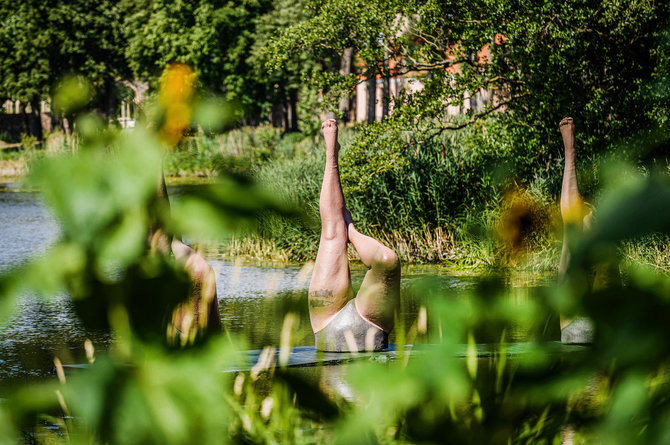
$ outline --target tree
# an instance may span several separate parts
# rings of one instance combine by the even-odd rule
[[[180,62],[192,66],[196,71],[203,88],[217,94],[221,94],[229,101],[238,103],[246,109],[246,116],[258,114],[259,87],[250,73],[252,69],[247,61],[253,43],[255,26],[258,17],[271,9],[270,0],[245,0],[233,3],[221,0],[186,1],[146,0],[139,2],[124,0],[122,4],[126,15],[124,29],[128,44],[124,52],[135,76],[147,81],[155,87],[162,71],[169,62]]]
[[[275,125],[283,124],[285,131],[298,131],[298,115],[297,111],[299,98],[308,109],[313,104],[307,104],[309,95],[305,88],[306,84],[305,80],[322,71],[325,65],[333,63],[331,57],[323,57],[319,60],[311,56],[309,51],[300,51],[287,55],[281,69],[267,69],[274,55],[267,51],[267,43],[280,35],[282,31],[309,18],[309,12],[305,7],[305,1],[278,0],[273,3],[273,8],[258,19],[254,37],[254,43],[251,49],[248,61],[252,67],[252,74],[255,84],[259,86],[262,99],[259,105],[265,107],[261,110],[272,115]],[[309,117],[301,116],[302,121],[308,121]]]
[[[0,19],[3,24],[0,30],[0,97],[17,99],[30,104],[33,112],[39,112],[39,101],[48,97],[55,82],[64,76],[71,74],[82,75],[90,80],[98,92],[97,107],[104,115],[111,116],[115,113],[114,84],[117,78],[126,76],[129,72],[122,51],[124,45],[120,31],[121,17],[117,0],[70,0],[63,2],[52,0],[43,1],[27,0],[18,3],[2,0],[0,4]]]
[[[270,114],[274,123],[290,132],[298,129],[298,99],[302,85],[302,78],[319,69],[320,65],[304,51],[290,54],[281,70],[271,71],[267,69],[268,54],[265,50],[268,42],[283,30],[309,17],[309,11],[305,10],[304,1],[271,0],[246,0],[234,3],[221,0],[188,1],[146,0],[139,2],[124,0],[123,5],[126,16],[124,27],[128,43],[125,53],[135,76],[148,81],[154,88],[162,70],[169,62],[183,62],[195,68],[203,90],[222,95],[229,101],[242,106],[241,117],[246,124],[256,124]]]
[[[650,86],[666,76],[669,67],[666,34],[670,23],[667,3],[639,1],[626,2],[582,0],[567,2],[553,1],[507,0],[329,0],[308,2],[314,12],[312,17],[286,30],[271,46],[276,66],[284,64],[288,55],[298,51],[309,51],[317,57],[334,51],[340,53],[351,46],[365,63],[367,72],[376,69],[385,80],[393,75],[385,61],[393,59],[395,74],[420,78],[424,86],[422,91],[398,100],[389,127],[400,127],[421,133],[419,141],[468,124],[499,110],[508,110],[504,115],[516,131],[524,133],[525,147],[519,147],[519,158],[530,159],[526,168],[536,168],[557,157],[558,143],[553,152],[547,148],[555,138],[555,126],[562,116],[571,115],[579,121],[583,144],[591,154],[611,149],[614,143],[639,130],[667,121],[668,94],[650,94]],[[482,89],[497,92],[495,99],[482,109],[469,111],[464,119],[455,122],[445,116],[446,105],[459,105]],[[321,80],[338,92],[337,99],[351,91],[362,71],[343,78],[335,73]]]

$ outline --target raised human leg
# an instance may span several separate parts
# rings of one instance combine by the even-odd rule
[[[562,133],[565,149],[565,164],[561,197],[561,212],[564,225],[572,224],[586,232],[591,231],[593,224],[593,213],[587,208],[579,194],[577,184],[575,162],[575,128],[572,118],[564,118],[559,125]],[[610,263],[601,263],[596,266],[593,286],[594,290],[620,284],[620,277],[617,265]],[[570,253],[568,247],[568,231],[564,229],[564,239],[559,272],[561,279],[565,274],[569,265]]]
[[[214,271],[208,262],[192,248],[175,238],[170,241],[167,234],[162,227],[155,227],[150,230],[149,243],[151,250],[162,255],[168,255],[171,251],[174,256],[176,263],[181,266],[190,278],[190,288],[188,299],[174,310],[172,314],[172,322],[169,332],[169,336],[174,339],[176,334],[173,328],[179,332],[179,337],[182,344],[186,344],[189,340],[193,340],[200,334],[204,332],[219,332],[221,328],[221,321],[219,312],[216,285],[216,277]],[[169,207],[169,199],[165,182],[161,171],[157,186],[158,197]]]
[[[561,212],[564,228],[563,244],[559,266],[559,279],[564,279],[570,262],[570,250],[569,242],[571,230],[568,226],[577,227],[579,231],[591,226],[591,213],[587,214],[583,200],[578,191],[575,160],[575,126],[572,118],[563,118],[559,124],[565,150],[565,159],[563,179],[560,202]],[[570,318],[560,315],[561,341],[565,343],[591,343],[593,336],[593,327],[591,321],[584,317]]]
[[[568,225],[577,225],[581,228],[583,223],[584,213],[583,201],[578,190],[575,160],[575,128],[573,119],[568,117],[561,120],[559,124],[565,151],[564,169],[560,201],[560,206],[562,219],[564,226],[564,236],[560,262],[559,267],[559,276],[563,278],[568,268],[570,257],[570,253],[568,247]]]
[[[330,320],[353,296],[347,254],[347,230],[344,218],[345,203],[340,181],[338,156],[340,147],[337,138],[338,132],[336,120],[327,120],[321,125],[326,145],[326,162],[319,203],[320,214],[322,226],[320,241],[308,295],[310,320],[314,332],[320,331]]]
[[[354,225],[350,212],[346,209],[345,214],[348,232],[348,238],[356,250],[361,260],[368,268],[366,274],[356,297],[356,308],[362,316],[388,333],[392,330],[394,323],[394,315],[399,305],[400,285],[400,265],[398,257],[394,251],[377,240],[358,232]]]
[[[560,203],[562,219],[566,223],[581,223],[584,217],[584,205],[578,189],[576,172],[575,129],[574,123],[572,118],[563,118],[559,125],[563,140],[565,152],[565,160]]]
[[[176,328],[185,336],[196,335],[202,331],[217,332],[221,330],[221,323],[218,304],[215,273],[212,267],[202,256],[189,246],[174,238],[170,245],[177,264],[183,267],[191,280],[191,288],[189,299],[175,311],[173,319]]]

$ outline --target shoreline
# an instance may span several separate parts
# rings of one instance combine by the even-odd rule
[[[24,187],[23,184],[27,176],[27,172],[23,172],[19,174],[5,174],[5,172],[12,172],[9,169],[5,170],[3,164],[7,162],[5,159],[0,162],[0,190],[5,191],[30,192],[34,192],[35,190],[28,187]],[[204,185],[214,183],[217,178],[211,176],[207,177],[199,176],[166,176],[165,178],[167,186],[181,186]]]
[[[455,258],[432,261],[421,255],[411,260],[404,255],[401,260],[404,265],[436,267],[458,273],[480,273],[484,272],[501,273],[520,271],[539,273],[545,273],[556,269],[558,262],[558,250],[556,250],[555,240],[539,249],[527,252],[511,264],[498,263],[500,253],[488,246],[484,248],[475,241],[466,239],[456,243],[455,249],[458,253]],[[296,260],[291,251],[278,247],[272,240],[261,240],[257,237],[235,238],[236,242],[226,244],[216,255],[217,259],[234,262],[238,261],[283,267],[302,266],[309,263],[310,259]],[[670,255],[666,238],[646,240],[624,243],[621,248],[625,262],[643,264],[670,275]],[[7,160],[0,160],[0,191],[12,193],[37,193],[36,189],[24,185],[26,174],[18,174],[6,165],[14,166],[23,161]],[[175,187],[211,184],[216,181],[216,176],[166,176],[166,182],[169,187]],[[355,254],[349,257],[355,263]]]
[[[477,255],[477,249],[473,249],[467,242],[463,242],[455,251],[460,251],[459,258],[444,259],[436,261],[430,261],[423,257],[411,260],[403,254],[401,259],[403,266],[420,267],[436,267],[452,273],[465,274],[493,272],[494,273],[505,273],[511,271],[520,271],[542,273],[552,270],[547,264],[551,264],[551,260],[547,261],[546,255],[529,252],[526,256],[526,261],[521,264],[510,265],[494,264],[490,263],[491,258],[484,259]],[[217,251],[213,256],[217,259],[233,263],[237,262],[275,267],[303,267],[314,259],[297,260],[291,256],[291,252],[276,246],[271,240],[261,240],[254,236],[240,238],[235,238],[235,242],[224,244],[212,250]],[[3,175],[2,164],[8,161],[4,160],[0,162],[0,191],[14,193],[38,193],[36,189],[24,185],[25,175]],[[165,176],[167,187],[193,186],[210,184],[216,182],[216,177],[210,176]],[[356,254],[350,253],[350,260],[355,269],[357,262]],[[206,251],[211,247],[203,246]]]

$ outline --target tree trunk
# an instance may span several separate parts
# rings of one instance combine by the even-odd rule
[[[367,73],[368,89],[368,108],[367,119],[368,123],[373,123],[376,119],[376,71],[374,65],[370,64],[369,65]]]
[[[19,110],[18,110],[21,114],[23,122],[21,134],[25,134],[30,132],[30,118],[28,114],[26,109],[27,105],[23,103],[21,103]]]
[[[382,121],[384,121],[388,115],[389,111],[390,92],[390,88],[389,81],[390,83],[389,64],[389,53],[387,49],[385,52],[385,58],[383,63],[382,76],[383,83],[382,94]]]
[[[287,134],[290,130],[290,124],[289,120],[290,110],[290,103],[287,98],[284,102],[282,108],[282,120],[285,134],[286,132]]]
[[[283,104],[277,102],[272,105],[271,114],[271,122],[273,127],[278,128],[282,127],[283,123],[283,116],[284,112],[283,108],[284,108]]]
[[[116,105],[115,84],[113,80],[109,80],[104,83],[103,89],[103,93],[102,102],[100,105],[100,112],[106,119],[109,122],[115,121],[116,115]]]
[[[289,131],[293,132],[298,131],[298,117],[297,112],[298,92],[296,89],[292,89],[289,93],[289,118],[290,122],[289,127]]]
[[[352,47],[345,49],[341,59],[340,71],[339,71],[342,76],[347,76],[351,74],[352,70],[353,62],[353,58],[354,52]],[[351,99],[348,92],[347,95],[341,99],[338,105],[338,109],[342,120],[346,123],[350,120],[351,103]]]
[[[389,103],[391,99],[390,91],[389,78],[388,74],[383,77],[384,85],[382,92],[382,121],[385,120],[389,113]]]
[[[39,98],[33,98],[30,103],[31,105],[31,114],[29,122],[28,132],[39,140],[42,140],[42,129],[40,111],[40,103]]]
[[[383,80],[383,86],[382,109],[382,121],[385,120],[389,113],[390,93],[390,86],[389,84],[390,80],[387,76]]]

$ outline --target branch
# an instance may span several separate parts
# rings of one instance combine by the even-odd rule
[[[422,40],[427,44],[432,47],[437,51],[439,52],[443,52],[445,48],[441,45],[439,45],[436,41],[430,40],[435,36],[430,36],[430,37],[424,33],[418,30],[416,32],[415,30],[415,35]]]
[[[479,20],[468,20],[456,19],[452,19],[453,22],[458,23],[478,24],[487,24],[491,23],[490,21],[485,19]]]
[[[466,57],[460,59],[446,60],[430,63],[419,62],[413,59],[412,59],[410,64],[399,64],[394,68],[396,71],[396,76],[404,75],[414,71],[419,71],[443,70],[452,66],[464,63],[476,67],[483,66],[485,65],[474,62],[468,58]],[[412,57],[404,56],[410,59]]]
[[[474,123],[480,119],[509,104],[513,102],[522,97],[528,96],[532,93],[526,92],[519,95],[513,97],[505,101],[500,103],[495,106],[476,114],[469,120],[461,124],[455,125],[446,125],[441,128],[424,140],[418,143],[423,143],[428,142],[445,131],[452,131],[462,129]]]

